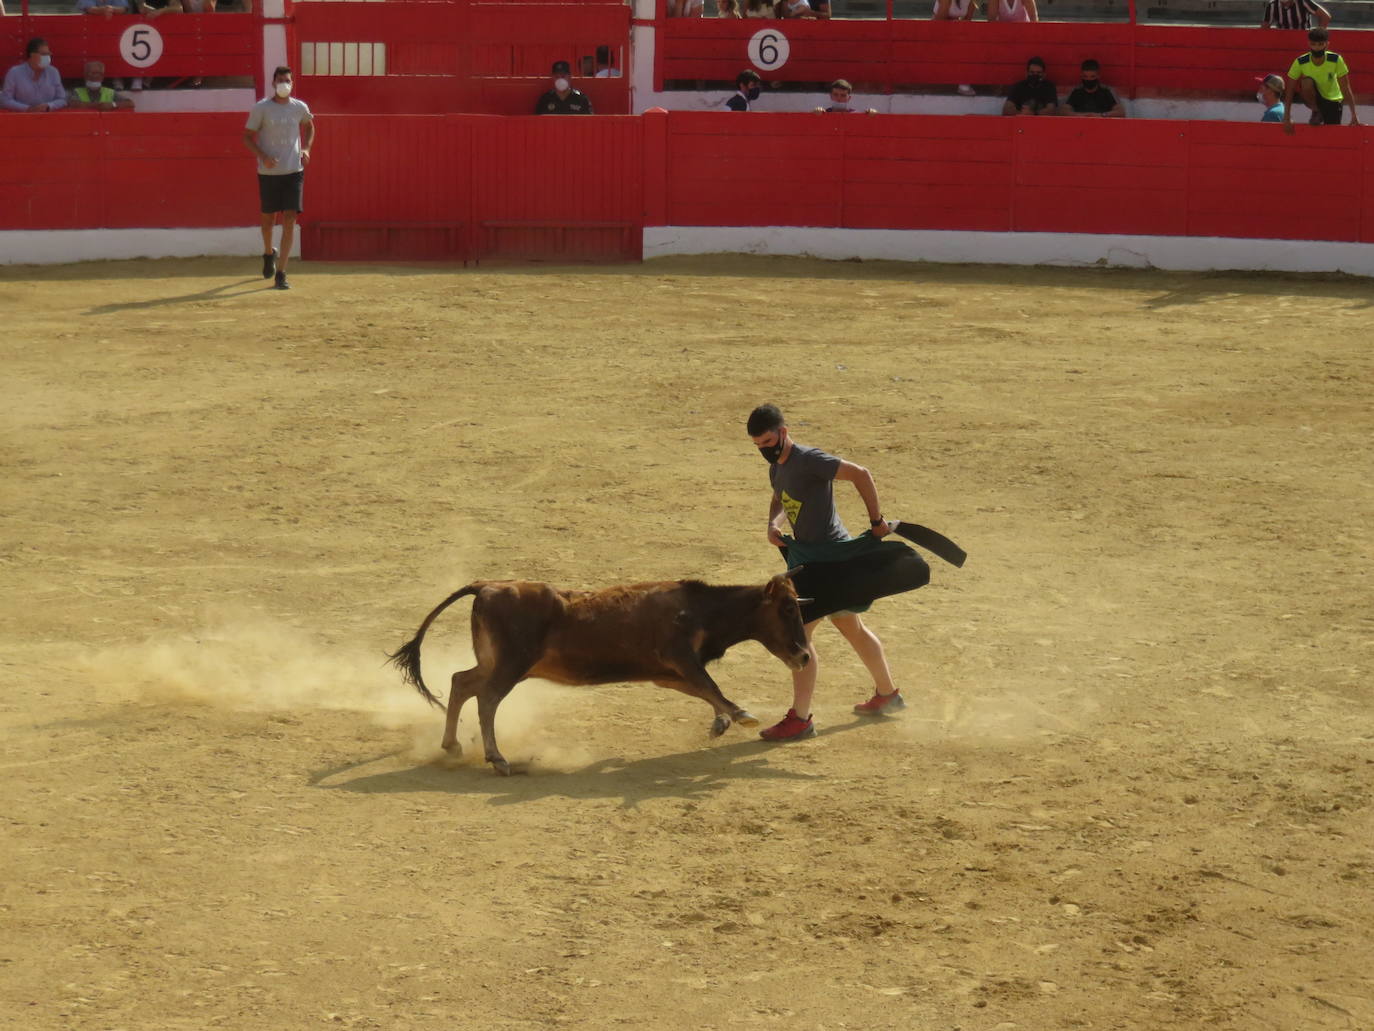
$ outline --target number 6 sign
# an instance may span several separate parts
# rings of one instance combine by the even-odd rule
[[[748,57],[754,66],[763,71],[772,71],[784,66],[790,55],[790,45],[786,37],[776,29],[762,29],[751,38],[748,47]]]
[[[136,68],[147,68],[157,63],[163,53],[163,40],[159,32],[154,27],[144,24],[139,24],[128,27],[120,37],[119,48],[122,59],[129,65]]]

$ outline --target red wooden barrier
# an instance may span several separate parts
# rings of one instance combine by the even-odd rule
[[[171,15],[150,19],[135,15],[125,16],[30,15],[0,18],[0,51],[14,58],[3,63],[6,68],[21,60],[28,38],[44,37],[52,49],[53,62],[64,79],[81,81],[85,60],[103,60],[108,77],[260,76],[261,29],[258,17],[250,14],[216,13]],[[151,64],[130,65],[121,54],[120,41],[129,32],[127,50],[137,61],[161,48],[161,55]]]
[[[115,228],[205,228],[250,225],[256,221],[257,195],[253,162],[240,140],[246,114],[193,113],[183,114],[98,113],[85,111],[0,118],[0,194],[7,198],[0,206],[0,230]]]
[[[537,97],[549,88],[550,68],[557,59],[572,64],[574,84],[588,94],[598,114],[629,113],[629,7],[616,2],[569,3],[529,0],[507,5],[460,0],[440,3],[423,0],[392,0],[383,7],[353,2],[312,2],[293,5],[290,60],[303,74],[302,88],[322,112],[351,112],[531,114]],[[385,62],[385,75],[347,73],[336,67],[339,51],[327,52],[319,44],[381,44]],[[614,66],[624,71],[620,78],[595,79],[581,67],[602,45],[610,48]]]
[[[1003,86],[1023,78],[1026,59],[1035,54],[1047,60],[1049,77],[1063,88],[1076,82],[1080,61],[1093,57],[1103,64],[1102,79],[1124,96],[1158,92],[1251,93],[1254,76],[1273,71],[1282,74],[1307,44],[1301,31],[1047,22],[1019,24],[954,21],[885,20],[790,21],[668,18],[658,23],[655,77],[657,90],[672,80],[733,81],[739,70],[755,66],[768,82],[826,82],[840,76],[868,88],[895,89],[963,83]],[[1330,47],[1346,56],[1354,79],[1361,70],[1374,70],[1374,31],[1337,30]],[[759,31],[785,37],[789,57],[774,69],[751,64],[748,42]],[[781,51],[778,40],[767,55]]]
[[[641,118],[540,117],[508,118],[468,115],[355,116],[328,115],[318,118],[321,156],[309,171],[303,252],[307,257],[478,260],[491,257],[632,260],[640,257],[643,203]]]
[[[645,118],[665,120],[666,182],[646,182],[646,211],[661,213],[662,224],[706,226],[798,226],[1200,236],[1374,242],[1374,130],[1363,127],[1319,128],[1303,126],[1290,138],[1278,126],[1219,122],[898,116],[835,116],[674,112]],[[778,191],[714,191],[701,189],[724,169],[757,169]],[[1291,183],[1310,176],[1313,168],[1327,169],[1320,204],[1292,204]]]

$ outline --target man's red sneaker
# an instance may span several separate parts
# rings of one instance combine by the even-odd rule
[[[865,715],[886,715],[905,709],[905,703],[901,696],[899,691],[884,695],[877,693],[867,701],[854,706],[853,710],[856,714]]]
[[[797,740],[816,736],[816,731],[810,716],[803,720],[793,709],[789,709],[785,717],[778,723],[761,731],[759,737],[769,741],[786,741]]]

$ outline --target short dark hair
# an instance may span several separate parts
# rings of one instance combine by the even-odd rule
[[[742,86],[748,84],[759,83],[762,81],[758,73],[750,69],[745,69],[738,74],[736,80],[736,86]]]
[[[38,37],[34,37],[28,41],[26,49],[26,57],[31,56],[36,53],[43,47],[48,45],[45,39]]]
[[[1032,66],[1038,66],[1043,69],[1047,68],[1046,62],[1040,56],[1031,56],[1028,60],[1026,65],[1028,69]]]
[[[1085,59],[1080,66],[1081,71],[1098,71],[1100,74],[1100,66],[1098,61],[1094,59]]]
[[[1327,42],[1329,39],[1329,33],[1327,29],[1319,27],[1314,27],[1309,30],[1307,36],[1309,42]]]
[[[596,62],[600,65],[605,65],[609,66],[610,62],[610,46],[605,44],[596,46],[595,55]]]
[[[292,69],[288,66],[277,66],[273,73],[273,80],[274,82],[279,78],[283,76],[293,76]]]
[[[786,423],[782,411],[774,404],[764,404],[755,408],[749,415],[746,428],[749,436],[754,437],[778,430]]]
[[[829,88],[831,91],[839,89],[852,93],[853,89],[852,85],[846,80],[841,78],[835,80],[830,84]]]

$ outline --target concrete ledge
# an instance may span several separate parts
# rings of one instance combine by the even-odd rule
[[[29,264],[55,264],[93,260],[209,256],[242,256],[250,258],[261,254],[260,228],[254,225],[235,228],[169,229],[101,229],[0,232],[0,265]]]
[[[644,259],[674,254],[739,253],[808,256],[837,260],[853,259],[1030,265],[1134,267],[1194,271],[1236,270],[1341,273],[1374,277],[1374,245],[1310,241],[1074,234],[968,232],[780,227],[645,227],[643,247]]]

